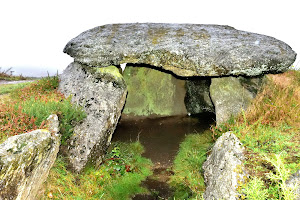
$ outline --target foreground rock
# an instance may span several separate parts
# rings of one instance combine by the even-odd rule
[[[165,24],[143,23],[136,23],[132,24],[113,24],[97,27],[84,32],[69,42],[63,51],[79,62],[91,66],[99,66],[103,67],[111,65],[118,65],[122,63],[141,63],[148,64],[168,70],[180,76],[208,76],[241,75],[254,76],[266,73],[279,73],[285,71],[292,65],[296,58],[296,53],[287,44],[272,37],[238,30],[228,26],[191,24]]]
[[[218,78],[212,78],[210,88],[210,96],[213,102],[215,108],[216,118],[217,125],[229,120],[231,116],[235,116],[241,112],[241,109],[245,111],[250,104],[252,100],[256,95],[260,88],[263,82],[263,78],[261,77],[256,78],[230,77],[220,77]]]
[[[80,172],[85,167],[88,162],[97,165],[102,162],[102,159],[110,143],[111,139],[125,102],[127,91],[125,83],[122,76],[119,72],[117,68],[112,66],[104,68],[93,68],[74,62],[69,65],[64,71],[60,78],[61,80],[59,87],[60,91],[67,96],[71,95],[73,103],[82,106],[87,115],[81,124],[75,126],[73,133],[69,141],[69,145],[67,154],[71,165],[75,171]]]
[[[299,169],[296,173],[292,174],[286,182],[287,187],[291,188],[293,191],[295,195],[295,200],[300,200],[300,171]]]
[[[232,132],[227,132],[222,135],[216,142],[210,154],[207,159],[203,165],[204,175],[206,186],[206,190],[204,194],[204,199],[209,200],[222,199],[226,200],[231,199],[229,200],[239,199],[239,194],[237,191],[238,186],[245,181],[246,175],[243,163],[244,158],[242,145],[236,136]]]
[[[50,169],[54,163],[59,149],[60,141],[60,136],[58,133],[59,129],[58,128],[59,123],[56,115],[52,115],[48,118],[49,126],[49,130],[37,130],[8,138],[5,142],[0,145],[0,199],[10,200],[14,199],[21,200],[31,200],[35,199],[40,189],[42,184],[46,179]]]

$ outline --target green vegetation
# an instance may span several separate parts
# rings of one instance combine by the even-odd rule
[[[31,83],[26,82],[26,83],[10,84],[4,84],[0,85],[0,95],[9,93],[17,89],[20,89],[30,84]]]
[[[47,77],[32,83],[22,88],[11,91],[10,95],[10,99],[0,103],[0,142],[3,142],[7,137],[34,130],[38,128],[46,128],[46,118],[53,113],[58,115],[60,120],[60,131],[62,135],[62,142],[64,143],[69,136],[71,136],[73,124],[82,120],[85,116],[84,112],[78,107],[73,106],[70,101],[70,99],[65,99],[63,95],[57,91],[58,83],[58,77]]]
[[[300,71],[289,71],[283,74],[273,75],[268,75],[268,82],[249,108],[239,116],[217,127],[212,128],[214,138],[227,131],[231,130],[239,138],[246,148],[246,155],[247,159],[245,163],[250,175],[250,182],[244,186],[245,194],[245,198],[251,198],[248,196],[259,195],[253,191],[254,186],[267,189],[267,199],[293,199],[291,191],[286,188],[284,182],[290,175],[300,169],[300,140],[299,136],[300,128],[300,78]],[[264,187],[260,184],[258,180],[263,181]]]
[[[93,167],[89,167],[81,174],[75,174],[68,170],[65,158],[59,155],[45,185],[45,193],[42,198],[47,199],[51,198],[57,199],[129,199],[134,194],[148,192],[145,188],[140,187],[141,181],[145,180],[147,176],[151,175],[151,161],[140,156],[144,150],[140,143],[136,142],[131,144],[123,143],[119,143],[113,144],[112,150],[106,157],[103,164],[97,169]],[[78,107],[73,106],[69,99],[65,99],[63,95],[57,91],[59,81],[57,76],[53,77],[47,77],[42,79],[10,91],[9,98],[4,101],[0,102],[0,142],[2,142],[10,136],[11,136],[34,130],[38,128],[47,128],[46,120],[49,115],[54,113],[59,116],[60,124],[60,132],[62,135],[62,144],[71,135],[73,126],[85,117],[84,112]]]
[[[282,199],[287,200],[294,199],[293,189],[286,186],[285,182],[290,175],[300,169],[300,140],[299,136],[300,128],[300,71],[290,71],[283,74],[273,75],[268,75],[268,81],[264,88],[259,93],[252,104],[247,111],[223,124],[219,126],[213,126],[211,138],[206,134],[200,134],[188,135],[182,143],[178,154],[174,162],[173,170],[175,174],[170,178],[170,183],[175,189],[175,199],[202,199],[202,194],[205,190],[205,186],[203,180],[202,165],[206,158],[206,154],[212,142],[212,137],[215,141],[223,132],[232,131],[238,137],[246,148],[246,159],[245,164],[250,175],[249,181],[241,187],[240,192],[244,195],[243,198],[256,200],[263,199]]]
[[[290,71],[284,74],[274,75],[268,75],[268,82],[264,88],[258,95],[250,107],[240,115],[219,126],[212,127],[212,132],[188,135],[180,146],[180,150],[175,159],[173,169],[174,173],[169,182],[175,189],[174,199],[202,199],[202,195],[205,189],[203,178],[202,165],[214,140],[222,134],[230,130],[238,137],[246,148],[245,154],[246,158],[245,164],[250,176],[249,181],[241,187],[240,191],[245,199],[282,199],[287,200],[294,199],[293,189],[286,186],[285,182],[290,175],[300,168],[300,108],[300,71]],[[131,144],[125,143],[119,143],[113,144],[103,163],[99,168],[89,167],[80,174],[75,174],[68,170],[65,158],[60,155],[50,172],[42,199],[128,199],[135,194],[148,192],[140,186],[141,181],[145,180],[147,176],[151,175],[151,161],[140,156],[144,150],[140,143],[136,142]],[[4,141],[7,137],[40,128],[46,128],[45,120],[50,114],[55,113],[59,115],[63,144],[72,132],[72,127],[86,116],[81,109],[72,105],[69,99],[65,99],[62,94],[57,91],[59,81],[57,77],[48,77],[19,88],[8,90],[11,97],[4,102],[0,102],[0,143]]]
[[[245,187],[244,191],[243,191],[247,197],[247,199],[252,200],[263,200],[267,199],[267,190],[265,189],[264,182],[259,178],[255,177],[254,176],[252,180],[248,182],[247,187]]]
[[[135,194],[146,192],[145,188],[140,187],[141,181],[145,180],[147,176],[151,175],[151,161],[141,156],[144,150],[143,146],[138,141],[133,143],[118,143],[112,144],[112,149],[110,153],[108,153],[104,162],[98,169],[91,167],[87,169],[81,174],[74,174],[66,169],[66,164],[63,158],[59,157],[56,162],[54,167],[51,170],[48,179],[45,184],[46,190],[43,199],[49,199],[46,197],[50,197],[54,199],[76,199],[80,200],[93,199],[128,199]]]
[[[195,134],[187,135],[184,141],[181,143],[179,152],[175,159],[173,168],[174,174],[170,180],[170,185],[174,187],[175,191],[174,198],[177,199],[201,199],[205,188],[204,180],[203,176],[202,165],[206,159],[206,157],[209,147],[212,147],[213,141],[210,130],[202,134]]]

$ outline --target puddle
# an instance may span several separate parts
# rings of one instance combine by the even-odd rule
[[[180,116],[157,118],[134,118],[122,117],[117,127],[113,136],[112,141],[133,142],[139,140],[145,149],[144,157],[151,159],[154,165],[153,170],[153,175],[143,182],[142,186],[146,187],[151,193],[150,195],[137,195],[132,199],[137,200],[141,199],[145,200],[160,199],[167,199],[172,196],[173,192],[167,183],[169,177],[173,172],[170,170],[174,159],[179,149],[179,145],[184,139],[186,135],[193,133],[201,133],[209,128],[214,121],[215,115],[211,113],[204,113],[199,115],[190,117],[188,116]]]

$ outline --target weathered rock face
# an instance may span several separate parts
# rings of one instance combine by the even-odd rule
[[[42,183],[46,180],[50,169],[54,163],[59,149],[60,141],[60,136],[58,133],[59,129],[58,128],[59,123],[56,115],[52,115],[48,118],[49,126],[49,130],[37,130],[8,138],[5,142],[0,145],[0,199],[7,200],[13,199],[22,200],[31,200],[36,199],[36,196],[41,187]]]
[[[59,87],[60,91],[67,96],[72,95],[72,103],[82,106],[87,115],[81,124],[75,126],[73,133],[69,141],[68,154],[70,163],[74,170],[78,172],[84,168],[89,161],[96,165],[101,162],[110,143],[111,139],[125,102],[127,91],[124,80],[117,68],[112,66],[104,68],[93,68],[74,62],[69,65],[64,71],[60,78],[61,80]]]
[[[234,116],[241,112],[241,109],[246,110],[262,84],[262,77],[255,78],[233,77],[220,77],[218,78],[212,78],[210,88],[210,96],[213,102],[215,109],[216,116],[216,120],[217,124],[223,123],[230,119],[231,116]]]
[[[204,175],[206,186],[206,190],[204,194],[204,199],[208,200],[223,199],[230,200],[239,199],[238,197],[240,196],[237,191],[237,187],[241,184],[238,183],[243,183],[247,177],[246,176],[245,169],[243,163],[244,158],[243,149],[242,145],[236,136],[232,132],[227,132],[222,135],[215,143],[211,153],[203,165]]]
[[[177,79],[170,74],[158,71],[154,69],[143,67],[133,67],[127,66],[123,74],[128,90],[127,100],[124,108],[123,113],[124,114],[139,116],[162,116],[183,115],[187,113],[184,103],[185,91],[185,81]]]
[[[285,71],[296,60],[296,54],[287,44],[272,37],[238,30],[228,26],[212,25],[186,24],[165,24],[143,23],[138,23],[134,24],[114,24],[97,27],[84,32],[69,42],[63,51],[79,62],[91,66],[99,66],[103,67],[111,65],[118,65],[122,63],[141,63],[148,64],[168,70],[180,76],[208,76],[241,75],[254,76],[266,73],[279,73]]]
[[[294,193],[296,197],[295,200],[300,200],[300,170],[299,170],[291,176],[286,182],[287,187],[289,187],[293,189],[294,189]]]
[[[185,103],[188,113],[193,114],[197,114],[205,112],[214,112],[214,106],[211,100],[210,95],[210,88],[211,80],[209,79],[197,79],[193,80],[187,80],[186,83],[186,90]]]

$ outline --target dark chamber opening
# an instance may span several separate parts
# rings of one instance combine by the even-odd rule
[[[121,118],[113,135],[112,141],[118,141],[129,142],[140,141],[145,148],[145,152],[143,156],[151,159],[154,164],[165,168],[171,166],[174,159],[178,151],[180,142],[183,141],[185,136],[189,134],[196,133],[200,134],[209,129],[211,124],[213,124],[215,120],[215,114],[207,112],[196,115],[188,116],[175,116],[155,118]]]

